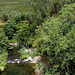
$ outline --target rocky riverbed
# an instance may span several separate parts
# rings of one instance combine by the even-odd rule
[[[18,65],[22,64],[26,64],[27,62],[27,65],[30,64],[28,65],[33,64],[37,64],[34,66],[37,66],[38,61],[42,60],[41,59],[41,56],[37,56],[33,58],[30,56],[26,59],[22,60],[24,59],[21,58],[20,51],[18,51],[18,44],[17,43],[15,44],[11,44],[13,43],[9,44],[13,46],[10,48],[8,48],[8,55],[9,53],[8,57],[7,62],[6,62],[8,66],[9,66],[9,64],[13,65],[11,66],[12,68],[14,64]],[[34,52],[34,49],[30,49],[23,46],[22,47],[26,53],[27,52],[32,53],[33,50]],[[34,75],[40,75],[40,73],[41,72],[37,71],[37,68],[35,72],[37,74],[31,74]],[[1,67],[1,71],[4,71],[5,70],[4,67]],[[7,71],[7,68],[10,68],[8,67],[6,67],[6,69]],[[35,50],[36,50],[36,49],[35,48]],[[31,66],[31,68],[32,68],[32,67]],[[4,75],[4,74],[3,73],[3,75]],[[28,75],[29,75],[29,74],[28,73]]]

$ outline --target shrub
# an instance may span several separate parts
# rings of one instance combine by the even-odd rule
[[[75,38],[75,33],[74,35],[75,29],[75,19],[74,15],[75,11],[74,13],[75,7],[75,3],[70,5],[66,5],[61,9],[60,14],[61,15],[57,18],[52,18],[51,21],[46,21],[42,26],[42,27],[40,26],[37,31],[38,36],[37,37],[36,45],[38,50],[37,49],[38,54],[39,52],[41,56],[44,57],[43,64],[44,62],[44,68],[41,70],[43,70],[42,74],[46,75],[50,74],[48,75],[53,75],[57,74],[56,75],[60,74],[63,75],[67,75],[71,74],[73,75],[75,72],[75,68],[74,70],[75,64],[75,49],[74,51],[75,47],[75,42],[74,44]]]
[[[15,23],[11,21],[9,22],[5,25],[3,27],[4,31],[6,35],[6,37],[7,35],[9,39],[12,39],[13,35],[14,34],[16,30],[15,27]]]
[[[2,16],[3,21],[7,21],[8,19],[8,15],[4,14]]]

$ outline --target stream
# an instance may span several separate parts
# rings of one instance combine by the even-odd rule
[[[33,66],[37,65],[33,63],[29,63],[24,61],[20,58],[21,56],[19,52],[18,53],[18,48],[16,47],[12,48],[14,49],[8,50],[8,54],[10,54],[8,56],[7,63],[5,71],[0,74],[1,75],[35,75],[35,73],[33,67]]]

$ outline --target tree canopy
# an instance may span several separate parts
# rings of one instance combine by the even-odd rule
[[[44,59],[48,61],[49,62],[47,62],[48,67],[45,65],[45,69],[43,69],[43,73],[44,73],[46,74],[44,75],[48,75],[46,71],[47,70],[49,74],[50,75],[50,74],[52,75],[57,74],[57,75],[59,74],[64,75],[69,74],[67,75],[71,74],[73,75],[75,70],[74,68],[75,64],[75,52],[74,48],[75,50],[74,44],[75,46],[74,40],[75,42],[75,33],[74,35],[75,29],[75,16],[74,18],[75,12],[74,13],[75,9],[75,4],[67,5],[69,4],[65,5],[64,6],[59,13],[60,13],[60,16],[56,18],[52,18],[51,21],[45,21],[47,22],[43,23],[42,28],[40,25],[37,31],[38,36],[37,39],[36,43],[38,51],[42,57],[43,55],[44,57]],[[44,63],[44,65],[45,64],[47,63]]]

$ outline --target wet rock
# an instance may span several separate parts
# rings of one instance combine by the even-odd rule
[[[41,60],[41,56],[36,56],[36,58],[35,56],[31,62],[32,63],[36,63]]]
[[[8,60],[7,63],[25,63],[27,62],[21,59],[15,59],[13,60]]]
[[[18,65],[20,62],[21,61],[17,61]]]
[[[18,45],[18,43],[13,43],[15,44],[11,43],[8,43],[8,45],[15,46],[17,47]]]
[[[37,56],[32,59],[32,57],[28,57],[25,61],[24,59],[25,62],[31,61],[28,63],[36,63],[41,60],[41,56]]]
[[[9,43],[7,44],[13,46],[14,44],[13,43]]]
[[[26,51],[24,52],[28,52],[31,53],[32,52],[31,49],[28,49],[25,47],[22,48]]]
[[[40,71],[36,71],[35,74],[36,75],[40,75]]]
[[[20,59],[8,60],[7,63],[28,63],[26,62],[32,63],[36,63],[40,61],[41,60],[41,56],[37,56],[32,59],[31,55],[30,57],[29,57],[25,60]]]
[[[10,60],[8,61],[6,62],[8,63],[12,63],[12,61]]]
[[[9,48],[7,49],[13,49],[13,47]]]
[[[5,70],[4,67],[0,67],[1,71],[3,72]]]

